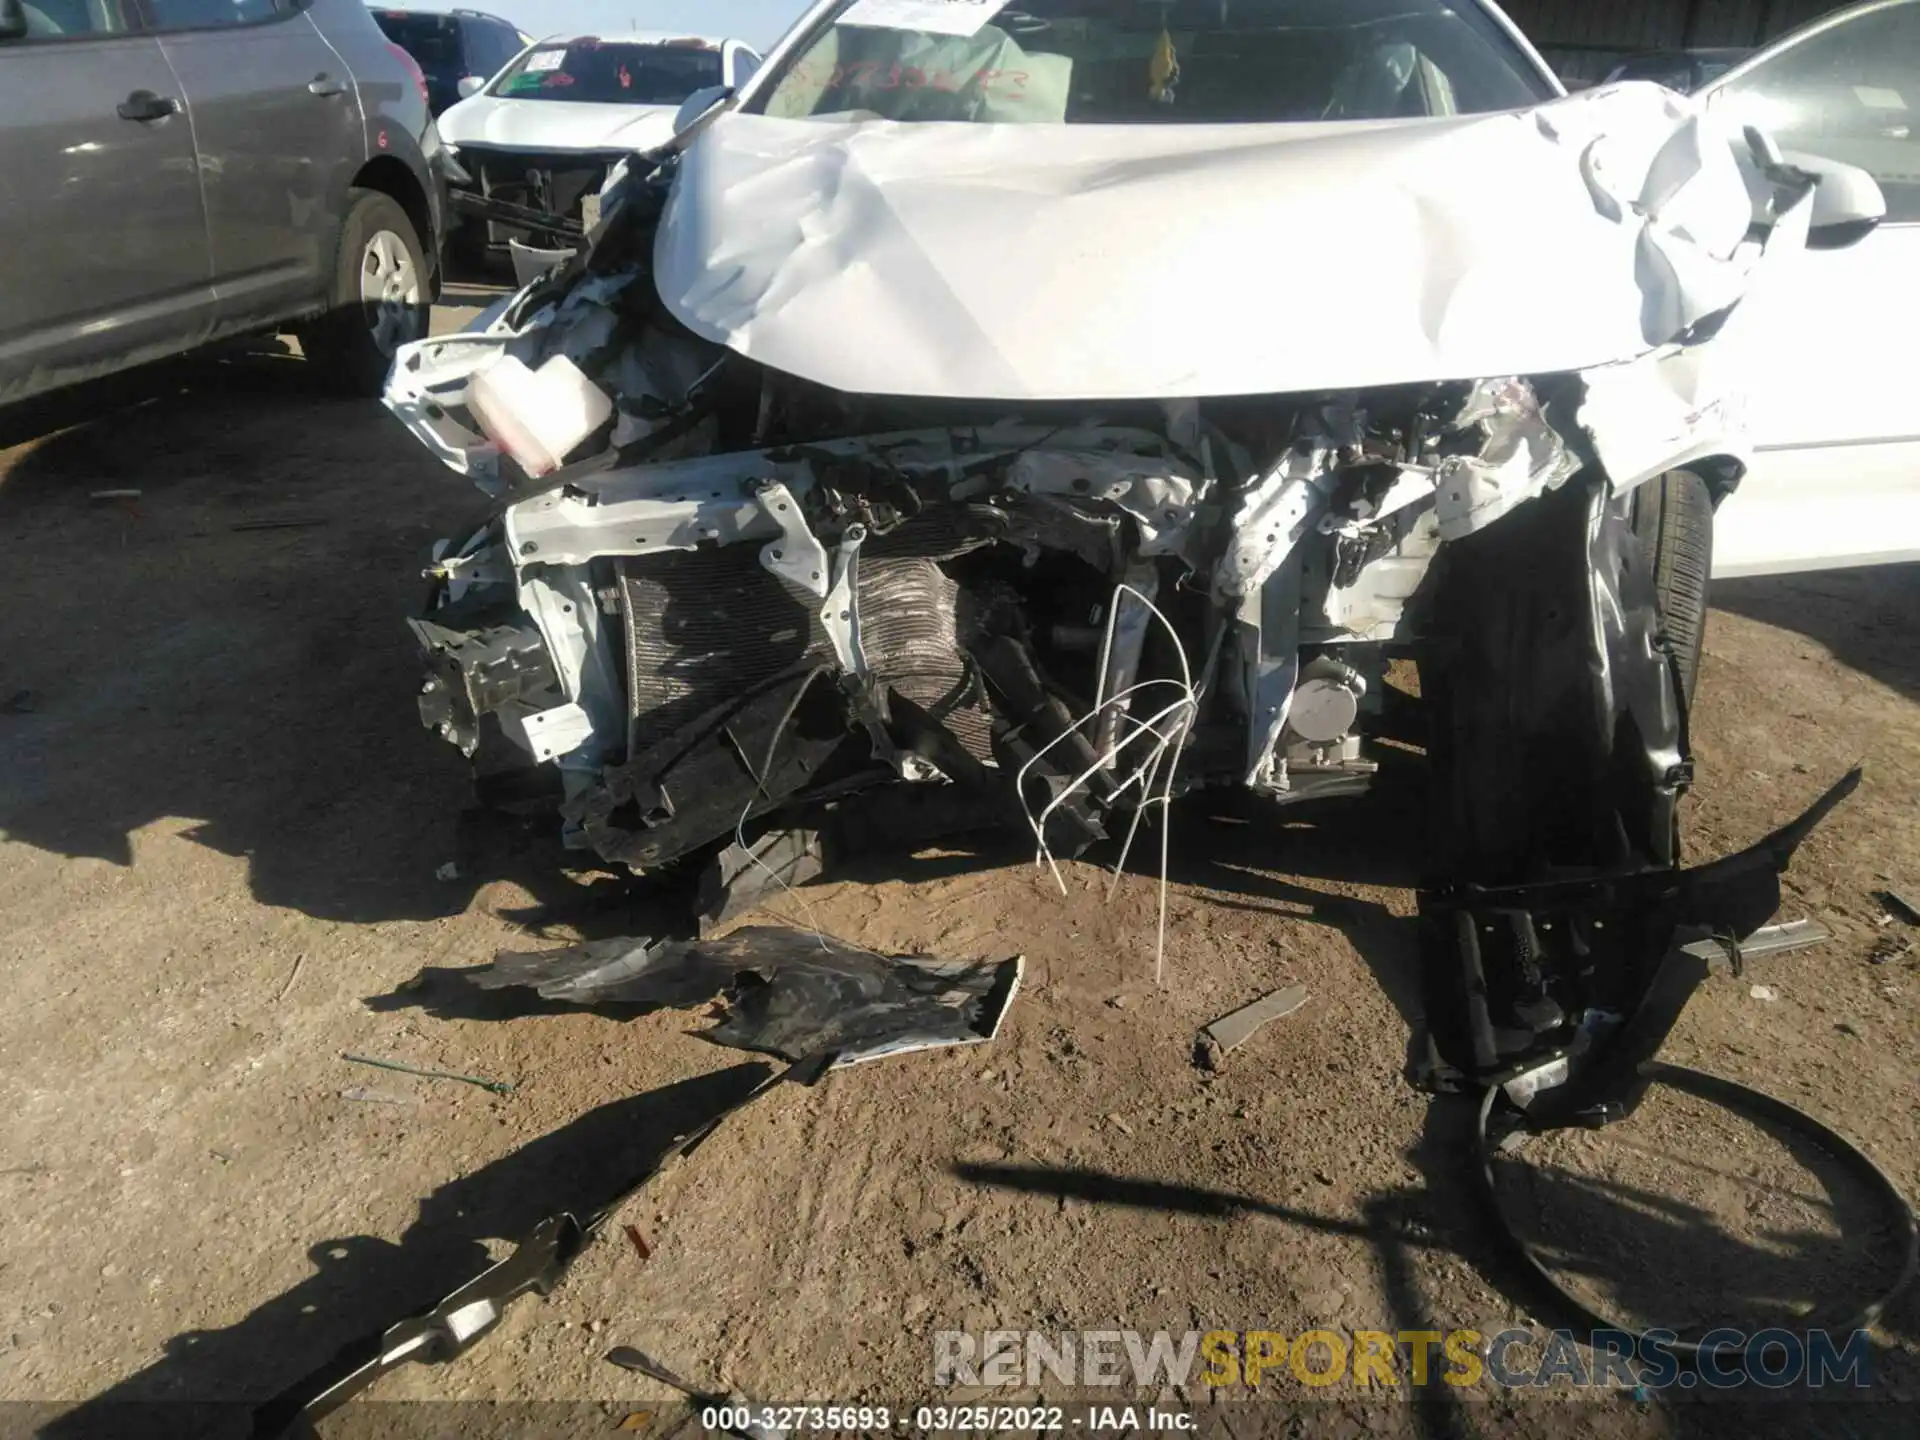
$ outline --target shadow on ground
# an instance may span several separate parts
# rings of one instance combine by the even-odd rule
[[[40,1433],[48,1440],[99,1440],[136,1435],[149,1440],[215,1440],[248,1435],[253,1409],[326,1367],[341,1350],[440,1300],[493,1263],[487,1242],[517,1242],[548,1216],[568,1212],[581,1219],[622,1196],[684,1136],[738,1108],[773,1072],[769,1065],[746,1063],[598,1107],[521,1149],[434,1191],[421,1200],[417,1219],[397,1243],[366,1235],[319,1240],[308,1251],[316,1269],[309,1278],[222,1330],[183,1333],[168,1343],[162,1358],[51,1422]]]
[[[1711,601],[1717,607],[1808,638],[1830,652],[1842,664],[1870,676],[1909,698],[1920,698],[1920,626],[1915,623],[1920,608],[1920,565],[1902,564],[1769,578],[1715,581]]]
[[[1408,1187],[1364,1201],[1357,1219],[1331,1216],[1246,1195],[1078,1169],[1054,1169],[1025,1165],[961,1162],[952,1171],[966,1183],[1106,1206],[1121,1206],[1228,1221],[1255,1216],[1312,1231],[1358,1239],[1373,1245],[1394,1326],[1399,1330],[1446,1331],[1458,1322],[1422,1293],[1410,1256],[1424,1248],[1457,1249],[1471,1263],[1485,1267],[1493,1263],[1491,1250],[1473,1245],[1473,1230],[1450,1224],[1438,1211],[1446,1195]],[[1432,1107],[1426,1136],[1411,1157],[1429,1171],[1443,1167],[1471,1137],[1472,1112],[1465,1101],[1443,1100]],[[1443,1366],[1430,1372],[1430,1383],[1410,1393],[1423,1433],[1434,1436],[1463,1436],[1477,1434],[1459,1397],[1441,1378]]]
[[[147,827],[184,828],[194,842],[246,862],[255,899],[329,920],[364,922],[452,915],[467,908],[477,881],[438,882],[435,870],[455,857],[468,787],[459,755],[417,726],[418,670],[405,620],[421,604],[432,543],[480,514],[482,497],[433,462],[378,404],[317,394],[299,360],[267,353],[184,360],[0,414],[10,452],[0,454],[0,518],[15,546],[0,587],[0,833],[54,854],[132,865]],[[544,856],[524,873],[566,898],[554,861]]]
[[[1874,1335],[1863,1345],[1869,1393],[1804,1386],[1711,1388],[1675,1369],[1669,1384],[1634,1405],[1634,1391],[1552,1405],[1528,1382],[1555,1364],[1560,1374],[1604,1380],[1583,1329],[1577,1346],[1540,1344],[1559,1320],[1552,1294],[1512,1261],[1470,1178],[1475,1115],[1465,1097],[1436,1097],[1422,1135],[1407,1155],[1422,1181],[1363,1198],[1352,1215],[1322,1213],[1253,1196],[1098,1171],[1000,1163],[958,1162],[952,1173],[969,1184],[1094,1205],[1145,1209],[1230,1223],[1267,1221],[1361,1241],[1373,1250],[1393,1332],[1432,1332],[1435,1337],[1426,1383],[1415,1383],[1408,1349],[1393,1362],[1420,1434],[1438,1440],[1525,1434],[1689,1435],[1742,1440],[1755,1435],[1867,1437],[1910,1435],[1914,1376],[1899,1341],[1920,1333],[1911,1295],[1881,1322],[1893,1345]],[[1863,1258],[1886,1251],[1886,1233],[1871,1222],[1856,1187],[1827,1190],[1847,1239],[1808,1231],[1769,1235],[1761,1246],[1726,1233],[1709,1216],[1661,1196],[1538,1166],[1501,1182],[1524,1184],[1533,1214],[1520,1222],[1530,1240],[1544,1215],[1567,1244],[1559,1271],[1620,1278],[1632,1304],[1671,1305],[1674,1275],[1712,1274],[1733,1277],[1721,1314],[1743,1317],[1756,1332],[1768,1316],[1804,1334],[1808,1322],[1793,1318],[1781,1297],[1819,1293],[1836,1265],[1859,1277]],[[1497,1351],[1503,1379],[1491,1354],[1475,1386],[1448,1382],[1467,1373],[1438,1346],[1464,1320],[1447,1295],[1432,1293],[1421,1279],[1421,1252],[1456,1254],[1528,1311],[1528,1326]],[[1827,1182],[1832,1165],[1803,1138],[1776,1131]],[[1229,1433],[1273,1434],[1265,1405],[1247,1405],[1249,1427],[1229,1424]],[[1877,1282],[1870,1279],[1838,1304],[1863,1301]],[[1314,1356],[1315,1369],[1331,1363],[1327,1354]]]

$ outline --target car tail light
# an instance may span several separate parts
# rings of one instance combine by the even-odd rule
[[[428,84],[424,71],[414,57],[399,44],[389,41],[386,47],[398,57],[413,79],[422,101],[430,105],[430,97]]]

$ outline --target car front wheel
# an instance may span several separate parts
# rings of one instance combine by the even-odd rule
[[[1660,614],[1675,658],[1682,694],[1690,709],[1695,698],[1707,623],[1714,513],[1712,496],[1703,478],[1691,472],[1676,470],[1644,483],[1633,495],[1632,525],[1653,568]]]
[[[302,332],[303,350],[331,386],[354,395],[377,395],[381,392],[397,348],[427,334],[429,315],[429,267],[413,224],[397,201],[377,191],[355,190],[342,226],[328,310]]]

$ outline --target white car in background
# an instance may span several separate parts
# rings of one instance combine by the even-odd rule
[[[597,196],[613,165],[635,152],[657,147],[672,138],[678,108],[698,91],[739,90],[758,69],[762,56],[737,39],[637,33],[608,36],[554,36],[531,44],[489,80],[462,80],[463,99],[439,116],[439,130],[468,178],[465,188],[488,199],[578,220],[588,197]],[[565,243],[565,237],[493,220],[469,220],[453,236],[456,255],[466,262],[501,256],[515,240],[539,246]]]
[[[1822,156],[1871,174],[1885,196],[1885,218],[1852,244],[1809,250],[1781,269],[1755,307],[1754,333],[1778,338],[1752,349],[1745,381],[1752,452],[1739,490],[1715,517],[1714,575],[1727,577],[1920,560],[1920,415],[1906,352],[1920,321],[1920,74],[1920,0],[1875,0],[1824,17],[1781,39],[1709,84],[1701,93],[1709,115],[1724,127],[1760,126],[1789,154]]]

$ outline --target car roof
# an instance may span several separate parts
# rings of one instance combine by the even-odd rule
[[[575,43],[583,41],[601,44],[628,44],[720,50],[731,44],[753,49],[744,42],[730,37],[694,35],[682,32],[628,31],[602,35],[573,32],[562,32],[543,37],[536,43],[543,45]]]
[[[412,17],[430,17],[446,19],[478,19],[500,24],[518,33],[517,27],[502,17],[474,9],[462,8],[443,10],[414,9],[403,6],[376,5],[370,7],[376,14]]]

